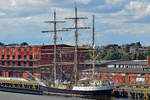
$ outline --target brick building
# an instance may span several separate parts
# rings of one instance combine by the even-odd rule
[[[60,75],[64,73],[66,77],[71,77],[72,72],[73,74],[73,70],[74,54],[74,46],[67,45],[63,44],[59,45],[57,45],[57,55],[56,57],[57,67],[56,69],[58,78],[59,77],[63,77]],[[45,78],[50,78],[50,76],[53,76],[53,63],[54,53],[53,55],[54,46],[52,45],[46,45],[41,47],[41,73],[43,77],[41,78],[47,77]],[[81,51],[85,50],[84,47],[80,47],[78,50],[78,62],[84,62],[84,52]],[[84,68],[84,65],[79,65],[78,67],[79,71],[83,66]]]
[[[40,51],[41,46],[15,46],[11,45],[13,46],[4,46],[0,47],[0,57],[1,71],[0,75],[2,76],[9,77],[27,77],[27,73],[24,71],[30,71],[30,73],[32,69],[35,68],[35,69],[39,67],[40,63],[41,56]]]
[[[26,46],[12,45],[10,46],[1,46],[0,49],[0,76],[9,77],[24,77],[24,78],[28,77],[27,71],[33,74],[42,78],[50,78],[51,74],[52,76],[53,68],[53,57],[54,59],[53,49],[54,45],[38,45]],[[66,72],[66,73],[70,74],[72,73],[74,57],[74,46],[67,45],[63,44],[59,45],[57,45],[57,56],[56,60],[58,64],[57,65],[57,72],[60,73],[60,71]],[[79,52],[85,49],[81,48],[80,48],[78,53],[78,57],[80,62],[84,62],[84,52]],[[59,66],[62,66],[62,69],[59,68]],[[64,62],[66,64],[63,64]],[[61,63],[62,61],[63,63]],[[81,68],[81,65],[80,66]]]
[[[95,71],[95,78],[99,79],[110,80],[114,82],[116,86],[121,85],[127,84],[128,85],[136,85],[141,84],[146,85],[150,85],[150,58],[147,59],[149,60],[133,60],[129,61],[125,60],[119,60],[108,62],[104,65],[107,65],[102,67],[97,67]],[[84,77],[91,76],[92,76],[92,72],[91,71],[93,70],[89,69],[88,70],[84,70],[80,72],[80,76]]]

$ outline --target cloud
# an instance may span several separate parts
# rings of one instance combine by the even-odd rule
[[[0,16],[5,16],[6,14],[7,13],[1,12],[0,11]]]
[[[105,2],[109,4],[116,5],[116,4],[124,2],[124,0],[105,0]]]
[[[74,2],[78,2],[84,4],[88,4],[93,0],[73,0]]]
[[[53,4],[51,1],[52,0],[0,0],[1,4],[0,2],[0,9],[13,11],[24,10],[28,10],[31,9],[29,10],[37,9],[41,9],[43,7],[47,7]]]
[[[139,19],[145,17],[145,16],[149,16],[150,14],[150,2],[146,0],[142,1],[132,1],[127,5],[125,11],[126,9],[126,12],[134,14],[133,18],[135,19]]]
[[[99,31],[96,33],[102,33],[106,35],[99,35],[97,36],[97,40],[102,43],[102,42],[106,42],[106,37],[110,34],[117,34],[121,35],[130,34],[136,35],[137,34],[141,36],[146,35],[149,33],[150,29],[149,30],[150,16],[150,1],[148,0],[0,0],[0,21],[1,25],[0,26],[1,34],[5,34],[5,39],[7,33],[9,37],[12,33],[16,36],[18,36],[13,40],[20,37],[21,36],[17,34],[24,34],[25,39],[26,39],[30,41],[34,40],[26,38],[31,35],[40,34],[41,30],[48,29],[54,25],[52,25],[43,23],[44,21],[49,20],[53,20],[53,10],[56,9],[57,15],[57,20],[64,20],[64,18],[69,17],[74,17],[74,10],[73,5],[74,1],[76,1],[79,9],[78,14],[79,16],[83,17],[85,16],[89,18],[88,20],[82,21],[79,24],[79,26],[91,26],[92,20],[91,15],[95,14],[96,18],[96,25],[97,23],[96,29]],[[91,32],[87,33],[84,31],[79,33],[83,34],[82,33],[84,34],[80,36],[80,40],[82,40],[86,43],[90,43]],[[73,27],[74,25],[72,20],[70,20],[66,22],[68,23],[58,25],[58,28],[65,27]],[[73,36],[74,36],[74,32],[72,31],[64,41],[67,43],[72,43],[70,41],[74,41]],[[38,37],[35,37],[37,41],[40,40],[41,42],[40,35],[35,35]],[[47,34],[45,38],[47,42],[48,41]],[[68,42],[68,37],[72,39],[69,41]],[[102,38],[101,39],[100,41],[98,37]],[[63,38],[65,38],[66,34]],[[52,40],[49,42],[53,42]],[[78,41],[81,42],[83,41]]]
[[[144,35],[148,35],[150,30],[149,26],[150,24],[146,25],[148,24],[141,24],[133,23],[127,24],[129,23],[125,23],[121,25],[116,25],[112,28],[105,31],[108,33],[119,34],[123,34],[121,35],[125,34],[132,35],[130,34],[135,35],[142,35],[140,36]]]

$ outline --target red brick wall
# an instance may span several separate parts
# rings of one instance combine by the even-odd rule
[[[40,63],[41,62],[36,59],[41,59],[40,50],[40,46],[21,46],[23,47],[19,46],[15,47],[9,46],[11,47],[7,46],[5,47],[1,47],[0,50],[0,63],[2,67],[8,67],[7,68],[7,69],[5,68],[6,71],[5,70],[2,76],[8,77],[9,76],[10,76],[8,71],[7,76],[6,73],[8,69],[9,72],[9,67],[26,67],[31,67],[31,72],[32,70],[32,66],[36,66],[40,64]],[[32,59],[30,59],[30,55],[32,55]],[[24,61],[27,64],[24,66]],[[2,60],[2,56],[3,54],[4,58]],[[24,54],[26,57],[26,59],[24,59]],[[14,72],[18,70],[17,69],[15,70],[14,68]],[[26,71],[24,70],[22,70],[22,72]],[[15,58],[12,57],[15,56]],[[33,63],[32,64],[32,65],[29,64]],[[9,60],[8,58],[9,55]],[[19,57],[20,55],[20,59]],[[22,74],[23,76],[23,72]]]

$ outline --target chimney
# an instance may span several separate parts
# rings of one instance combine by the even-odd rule
[[[148,66],[150,66],[150,56],[147,57],[148,62]]]

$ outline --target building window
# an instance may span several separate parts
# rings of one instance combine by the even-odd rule
[[[72,56],[72,54],[69,54],[70,59]]]
[[[25,61],[24,64],[25,67],[27,65]]]
[[[3,63],[2,61],[2,65],[5,65],[4,61]]]
[[[21,59],[21,55],[18,55],[18,59]]]
[[[33,59],[33,57],[34,56],[30,55],[29,59]]]
[[[32,52],[32,48],[30,48],[30,52]]]
[[[14,56],[13,54],[12,59],[15,59],[15,55]]]
[[[34,55],[34,58],[37,59],[38,59],[38,55]],[[50,55],[48,55],[48,58],[50,58]]]
[[[7,49],[7,52],[9,52],[9,49]]]
[[[22,77],[22,72],[18,72],[18,77]]]
[[[12,66],[15,66],[15,62],[12,62]]]
[[[21,66],[21,62],[18,62],[18,66]]]
[[[12,49],[12,52],[15,52],[15,49]]]
[[[33,66],[33,62],[31,62],[30,61],[29,66]]]
[[[2,54],[1,59],[4,59],[4,55],[3,56]]]
[[[24,49],[24,53],[25,52],[28,50]]]
[[[67,58],[67,54],[65,54],[65,58]]]
[[[24,57],[25,60],[27,58],[25,54]]]
[[[4,49],[2,49],[1,52],[4,52]]]
[[[19,47],[18,52],[21,52],[21,49]]]
[[[10,62],[7,62],[7,66],[10,66]]]
[[[10,55],[7,55],[7,59],[10,59]]]

